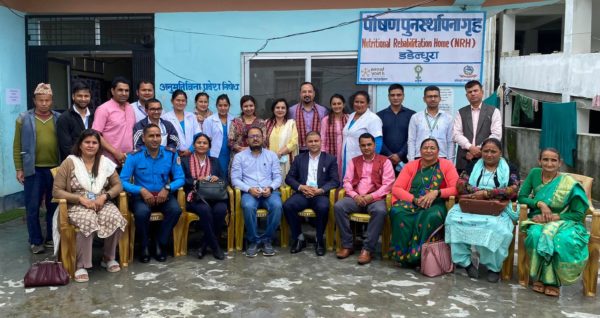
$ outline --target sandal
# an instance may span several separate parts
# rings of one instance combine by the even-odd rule
[[[560,295],[560,288],[556,286],[546,286],[545,292],[545,295],[553,297],[559,297]]]
[[[119,272],[121,269],[119,263],[114,260],[109,260],[111,261],[103,261],[100,263],[101,267],[105,268],[108,272],[112,273]]]
[[[89,278],[87,270],[85,268],[81,268],[77,270],[74,275],[74,279],[75,281],[81,283],[90,281],[89,280]]]
[[[539,293],[545,293],[546,289],[546,286],[542,283],[538,281],[537,281],[533,283],[532,290]]]

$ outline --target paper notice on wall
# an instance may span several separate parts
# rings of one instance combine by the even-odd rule
[[[447,87],[440,87],[440,94],[441,100],[439,105],[439,109],[450,114],[452,114],[454,110],[453,111],[454,101],[454,92],[453,88]]]
[[[21,105],[21,90],[16,88],[7,88],[5,91],[6,100],[6,104],[9,105]]]

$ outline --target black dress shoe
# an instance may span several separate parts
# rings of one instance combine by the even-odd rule
[[[302,240],[296,239],[292,244],[290,251],[293,254],[298,253],[304,249],[307,245],[305,240]]]
[[[322,241],[317,241],[315,247],[315,252],[317,256],[321,256],[325,255],[326,250],[324,245]]]
[[[214,258],[218,260],[223,260],[225,257],[223,250],[219,247],[217,247],[212,253]]]
[[[156,245],[155,259],[159,262],[165,262],[167,257],[166,252],[166,250],[163,245],[162,247],[161,244],[157,242]]]
[[[151,262],[150,261],[150,253],[148,247],[144,247],[139,257],[140,262],[145,263]]]
[[[205,256],[207,251],[207,247],[206,244],[201,244],[203,245],[199,248],[198,253],[197,255],[199,259],[201,259]]]

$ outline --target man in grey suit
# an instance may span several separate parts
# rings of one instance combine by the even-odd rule
[[[293,240],[290,252],[294,254],[300,252],[307,245],[301,230],[301,220],[297,213],[307,208],[313,209],[316,214],[316,240],[315,251],[317,256],[323,256],[325,252],[325,246],[323,242],[323,235],[328,219],[329,203],[328,194],[330,190],[339,187],[339,180],[337,162],[334,156],[321,151],[321,138],[319,133],[311,130],[306,137],[306,144],[309,152],[299,154],[294,160],[286,177],[285,181],[295,192],[283,205],[284,214],[290,226]]]
[[[483,104],[483,91],[481,83],[476,80],[465,83],[466,96],[470,104],[459,109],[454,120],[453,135],[453,141],[459,145],[456,157],[456,167],[459,173],[465,169],[468,163],[481,157],[481,143],[488,138],[495,138],[502,141],[502,123],[500,111],[494,107],[489,105]]]

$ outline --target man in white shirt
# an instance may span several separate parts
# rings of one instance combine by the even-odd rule
[[[138,87],[136,91],[136,95],[138,96],[138,101],[131,104],[134,110],[136,123],[143,119],[148,115],[146,111],[146,104],[148,100],[154,98],[154,86],[152,82],[146,80],[142,80],[138,83]]]
[[[439,109],[440,97],[440,89],[436,86],[427,86],[424,91],[424,95],[423,99],[427,106],[425,110],[417,113],[412,116],[410,120],[408,134],[408,152],[407,156],[409,161],[415,160],[420,157],[420,146],[423,140],[430,138],[436,139],[439,145],[439,157],[445,158],[453,162],[455,157],[455,145],[453,141],[453,119],[451,115]]]
[[[495,138],[502,141],[502,123],[500,111],[494,107],[489,105],[483,104],[483,91],[481,83],[476,80],[465,83],[466,96],[470,105],[465,106],[458,111],[454,121],[453,136],[453,140],[459,145],[456,157],[456,167],[459,173],[466,169],[468,163],[481,157],[481,143],[488,138]]]

